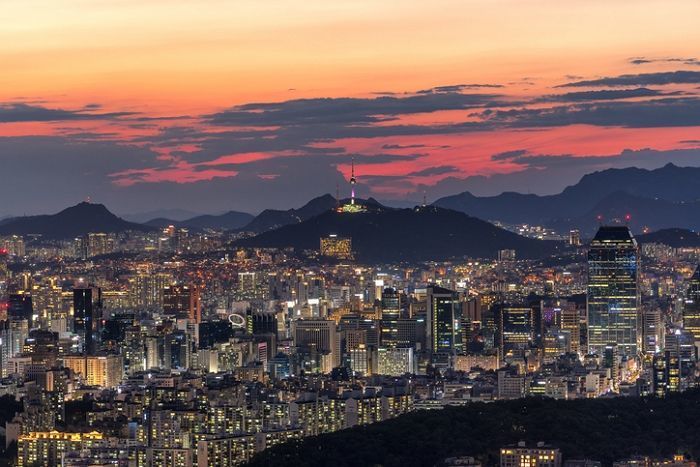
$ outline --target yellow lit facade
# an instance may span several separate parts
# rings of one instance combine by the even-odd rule
[[[353,259],[352,244],[351,238],[343,237],[339,237],[336,235],[329,235],[331,236],[320,238],[320,255],[343,260],[348,260]]]
[[[100,432],[80,433],[70,433],[54,431],[48,432],[32,432],[20,436],[18,440],[18,467],[33,466],[43,466],[47,467],[60,465],[62,457],[65,453],[73,451],[78,451],[99,445],[103,440],[103,436]]]

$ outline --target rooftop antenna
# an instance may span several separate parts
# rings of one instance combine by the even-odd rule
[[[427,206],[427,195],[425,190],[424,189],[423,196],[423,201],[422,206],[425,207]]]

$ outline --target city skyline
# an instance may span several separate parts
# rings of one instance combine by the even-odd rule
[[[398,202],[421,201],[468,190],[480,196],[512,191],[552,194],[577,181],[585,173],[610,167],[660,167],[668,162],[697,167],[700,66],[700,35],[693,23],[700,6],[693,1],[591,2],[524,2],[444,1],[428,5],[417,2],[278,2],[268,7],[255,2],[207,2],[194,8],[191,2],[45,2],[40,0],[12,4],[3,12],[5,23],[0,57],[6,65],[0,84],[0,149],[5,169],[14,174],[0,189],[5,200],[0,216],[52,212],[90,197],[122,214],[176,208],[202,213],[295,207],[348,181],[353,157],[358,167],[358,196]]]
[[[700,143],[700,6],[699,0],[26,0],[4,2],[0,10],[0,351],[0,467],[327,467],[697,467],[700,460]]]

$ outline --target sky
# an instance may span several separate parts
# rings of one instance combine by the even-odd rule
[[[325,192],[347,196],[351,162],[355,163],[359,195],[401,205],[467,191],[486,197],[506,191],[555,194],[587,173],[614,167],[700,166],[700,2],[693,0],[263,0],[4,0],[0,9],[0,200],[0,216],[51,213],[89,198],[122,215],[175,209],[203,213],[297,207]]]

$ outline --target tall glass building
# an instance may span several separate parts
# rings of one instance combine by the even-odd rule
[[[381,342],[383,347],[397,347],[399,339],[398,334],[398,321],[400,317],[401,307],[400,292],[392,288],[385,288],[382,294],[382,314],[380,323],[381,325]]]
[[[606,346],[615,346],[620,355],[635,356],[641,350],[639,274],[640,270],[638,244],[627,226],[601,226],[590,245],[588,256],[588,278],[587,301],[588,325],[588,352],[603,356]]]
[[[700,266],[698,266],[690,280],[687,291],[683,311],[683,328],[688,332],[692,333],[696,342],[700,341]]]
[[[460,351],[462,347],[461,336],[461,311],[457,293],[447,289],[436,286],[429,286],[427,296],[428,303],[427,310],[427,341],[428,349],[434,354],[444,354],[442,355],[453,354]]]

